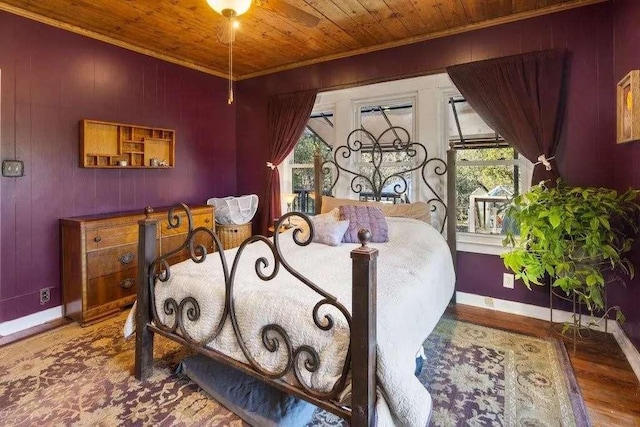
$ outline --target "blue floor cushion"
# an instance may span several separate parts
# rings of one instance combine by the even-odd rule
[[[316,406],[296,397],[287,394],[237,370],[201,355],[197,354],[184,358],[178,368],[178,372],[184,374],[221,404],[248,423],[253,426],[261,426],[298,427],[307,425],[312,419]]]

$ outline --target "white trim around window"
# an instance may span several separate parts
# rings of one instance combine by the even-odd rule
[[[505,236],[494,234],[486,234],[462,232],[456,232],[457,251],[493,255],[500,255],[509,251],[509,248],[503,246],[502,242]]]

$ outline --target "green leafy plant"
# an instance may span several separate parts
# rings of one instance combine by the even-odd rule
[[[569,297],[573,292],[593,316],[595,310],[603,310],[605,306],[603,295],[606,281],[611,277],[623,275],[633,278],[634,266],[625,255],[631,248],[639,229],[637,218],[640,207],[636,201],[639,190],[630,190],[622,194],[610,189],[598,188],[568,187],[559,180],[556,188],[547,187],[544,183],[534,186],[527,192],[516,196],[505,212],[519,225],[520,236],[508,231],[502,244],[512,247],[511,251],[502,255],[505,266],[514,272],[516,279],[521,279],[530,290],[531,284],[544,285],[545,276],[550,277],[552,286],[562,289]],[[616,307],[616,319],[623,321],[622,312]]]

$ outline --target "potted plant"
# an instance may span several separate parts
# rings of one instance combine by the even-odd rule
[[[516,279],[521,279],[530,290],[531,284],[544,285],[545,277],[549,276],[552,287],[561,289],[568,296],[576,296],[578,302],[584,304],[593,318],[594,312],[612,309],[616,310],[616,319],[622,322],[624,318],[618,307],[605,307],[604,293],[606,283],[613,277],[633,277],[634,267],[626,255],[630,250],[639,228],[637,217],[640,207],[636,201],[639,191],[633,189],[619,195],[615,190],[603,188],[570,187],[559,181],[557,187],[549,187],[543,182],[533,187],[527,192],[517,196],[507,208],[506,213],[518,226],[520,233],[518,237],[513,231],[507,231],[503,244],[511,247],[511,251],[502,255],[506,267],[515,273]]]

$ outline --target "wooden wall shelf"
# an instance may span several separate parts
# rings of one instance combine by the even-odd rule
[[[80,167],[89,168],[141,168],[160,169],[173,168],[175,164],[175,131],[170,129],[148,127],[144,126],[98,121],[85,119],[81,121],[81,127]],[[120,165],[123,160],[127,165]]]

